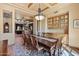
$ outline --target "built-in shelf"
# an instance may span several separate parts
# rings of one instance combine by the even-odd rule
[[[49,29],[60,29],[61,27],[61,29],[66,27],[68,24],[69,17],[69,13],[65,13],[57,16],[55,16],[48,18],[47,22],[48,28]]]

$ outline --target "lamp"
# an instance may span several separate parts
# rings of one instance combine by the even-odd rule
[[[40,7],[40,2],[39,4],[38,13],[39,14],[35,15],[35,19],[37,20],[37,35],[41,35],[41,24],[40,26],[41,23],[38,24],[39,21],[40,23],[40,21],[45,19],[45,14],[44,16]],[[38,25],[39,25],[39,26],[38,27]]]
[[[35,19],[38,20],[43,20],[45,18],[45,14],[44,16],[41,10],[40,5],[39,3],[38,13],[39,14],[35,15]]]

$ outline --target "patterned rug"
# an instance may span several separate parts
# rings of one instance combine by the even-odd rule
[[[16,45],[11,46],[14,53],[14,56],[49,56],[49,53],[46,51],[42,50],[38,52],[37,50],[30,50],[26,48],[25,47],[18,44],[14,44]],[[60,56],[70,56],[70,55],[67,51],[62,48],[62,50],[63,50],[61,55]],[[57,54],[56,52],[56,56],[58,56]]]
[[[32,50],[32,51],[27,49],[24,47],[18,44],[16,44],[12,46],[12,50],[13,50],[15,56],[49,56],[49,53],[46,51],[41,50],[41,51],[38,52],[37,50]]]
[[[10,46],[12,48],[8,51],[12,50],[11,51],[10,55],[15,56],[49,56],[49,52],[44,50],[42,50],[38,52],[38,51],[33,49],[32,51],[32,46],[27,45],[29,46],[27,47],[23,46],[22,44],[23,42],[21,36],[23,35],[17,35],[17,33],[15,39],[16,37],[16,41],[14,45]],[[62,47],[62,54],[61,52],[60,56],[73,56],[71,54]],[[58,56],[58,52],[56,48],[56,51],[55,56]],[[29,48],[30,46],[30,50]],[[52,56],[53,56],[53,55],[52,54]]]

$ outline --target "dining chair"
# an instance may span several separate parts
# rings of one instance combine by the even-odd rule
[[[55,56],[56,54],[56,52],[57,48],[56,50],[58,39],[56,39],[57,41],[53,43],[51,43],[49,42],[50,47],[44,47],[44,51],[45,50],[49,52],[49,56],[53,56],[51,55]]]
[[[24,41],[24,45],[27,45],[27,41],[26,38],[25,33],[22,33],[22,36]]]
[[[24,45],[27,46],[29,45],[29,42],[30,38],[24,33],[23,32],[22,36],[24,40]]]
[[[55,43],[50,49],[50,55],[53,56],[51,55],[55,56],[56,54],[56,49],[57,43]]]
[[[44,49],[43,48],[43,47],[38,44],[38,39],[36,37],[32,36],[29,38],[31,38],[31,42],[33,47],[38,50],[38,52]]]
[[[57,43],[57,47],[56,47],[58,51],[58,55],[59,57],[61,53],[62,55],[62,41],[63,37],[59,38]]]

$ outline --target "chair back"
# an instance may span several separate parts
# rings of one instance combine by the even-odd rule
[[[27,40],[24,32],[22,35],[24,42],[24,46],[27,42]]]
[[[30,45],[31,40],[30,39],[30,35],[23,33],[22,38],[23,36],[24,42],[24,44]]]
[[[62,41],[63,37],[62,37],[58,39],[58,43],[57,44],[58,48],[61,48],[62,44]]]
[[[38,47],[38,41],[36,37],[32,36],[31,37],[31,42],[33,47],[36,48]]]
[[[30,37],[30,35],[26,34],[25,35],[28,40]]]

